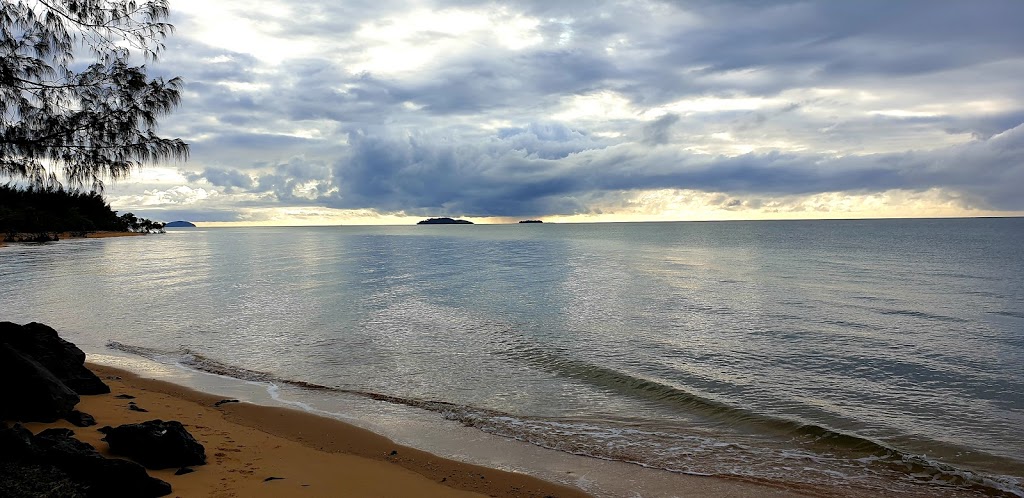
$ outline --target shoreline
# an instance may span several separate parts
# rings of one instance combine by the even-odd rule
[[[385,437],[340,421],[297,410],[239,402],[215,404],[225,398],[161,380],[146,378],[124,369],[87,362],[86,366],[112,388],[109,394],[83,396],[76,408],[95,417],[99,425],[83,428],[75,427],[64,420],[51,423],[28,422],[22,424],[33,433],[52,427],[70,428],[79,439],[92,445],[105,456],[112,457],[97,428],[156,419],[180,421],[207,450],[207,463],[184,475],[175,475],[175,469],[150,470],[150,475],[172,484],[174,496],[402,496],[589,497],[583,491],[522,474],[463,463],[397,444]],[[115,397],[123,394],[134,396],[131,401],[148,412],[131,411],[127,400]]]
[[[86,366],[111,387],[111,394],[83,396],[76,408],[95,417],[99,425],[79,429],[66,422],[22,424],[34,433],[50,427],[72,428],[79,439],[92,445],[104,455],[112,457],[96,428],[155,419],[180,421],[207,449],[208,463],[183,476],[174,475],[175,469],[149,471],[152,476],[172,484],[176,496],[449,496],[546,497],[629,496],[718,496],[740,498],[767,498],[831,496],[827,489],[794,487],[718,476],[671,475],[671,481],[655,485],[662,471],[555,452],[565,458],[581,460],[590,467],[571,470],[618,473],[625,467],[630,476],[627,480],[644,486],[586,490],[520,471],[500,470],[517,468],[493,461],[482,465],[467,463],[393,442],[387,437],[344,421],[295,408],[235,401],[215,407],[214,403],[226,399],[215,388],[199,390],[180,383],[137,373],[127,367],[87,361]],[[122,393],[136,396],[132,401],[149,412],[129,411],[128,400],[115,398]],[[533,446],[510,440],[501,444]],[[465,440],[453,434],[442,434],[459,440]]]
[[[91,232],[85,232],[84,235],[80,235],[76,232],[43,232],[39,234],[19,233],[12,236],[21,240],[13,240],[5,241],[6,236],[0,239],[0,247],[4,247],[10,244],[22,244],[48,242],[58,242],[62,240],[72,239],[93,238],[105,238],[150,235],[143,232],[127,232],[105,231],[95,231]],[[36,241],[38,240],[25,240],[25,237],[34,237],[40,235],[54,235],[58,240]]]

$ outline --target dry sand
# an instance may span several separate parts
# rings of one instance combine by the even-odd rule
[[[206,448],[208,464],[194,467],[195,472],[179,476],[174,475],[175,469],[150,471],[151,475],[171,483],[174,490],[171,496],[250,497],[396,497],[487,496],[510,497],[582,497],[588,495],[581,491],[540,480],[530,476],[491,469],[449,460],[421,451],[395,444],[384,437],[342,422],[294,410],[241,403],[229,403],[214,407],[219,397],[161,381],[143,378],[123,370],[90,364],[90,368],[112,388],[110,395],[84,396],[76,408],[95,417],[99,425],[79,429],[63,421],[51,424],[29,423],[24,425],[34,433],[48,427],[66,427],[74,430],[77,437],[110,456],[97,428],[156,419],[180,421]],[[149,412],[129,411],[129,400]],[[115,397],[123,394],[136,396],[130,400]]]

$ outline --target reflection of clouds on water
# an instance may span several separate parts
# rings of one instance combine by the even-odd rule
[[[5,248],[0,278],[3,319],[44,321],[88,347],[102,348],[109,341],[191,358],[193,366],[261,381],[292,381],[357,391],[437,413],[480,429],[549,446],[683,470],[773,477],[785,452],[811,469],[785,477],[804,482],[855,468],[867,473],[850,479],[879,483],[902,478],[874,443],[948,463],[1020,475],[1021,442],[1011,438],[1021,419],[1019,353],[1019,317],[998,311],[1014,310],[1024,292],[1019,278],[1020,219],[625,224],[271,228],[189,230],[162,235]]]

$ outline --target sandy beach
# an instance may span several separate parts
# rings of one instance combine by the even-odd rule
[[[105,366],[88,365],[110,387],[111,394],[84,396],[76,408],[95,417],[99,425],[79,429],[66,422],[23,424],[34,433],[53,426],[73,429],[79,439],[92,445],[106,456],[111,456],[97,428],[156,419],[180,421],[206,448],[208,463],[185,475],[174,475],[176,469],[151,470],[149,474],[172,484],[174,496],[248,497],[411,496],[584,497],[586,493],[521,474],[506,472],[453,461],[395,444],[386,438],[345,423],[294,410],[240,403],[214,404],[224,398],[157,380],[141,378],[129,372]],[[129,411],[129,400],[148,412]],[[118,398],[119,394],[134,396],[131,400]]]
[[[146,233],[136,232],[97,231],[95,232],[86,232],[85,235],[77,235],[70,232],[61,232],[55,234],[59,240],[63,240],[77,238],[103,238],[147,235]],[[30,236],[34,234],[17,234],[12,237],[17,239],[21,236]],[[6,242],[0,238],[0,248],[12,242]],[[21,243],[21,240],[16,240],[13,242]],[[24,241],[28,242],[32,241]]]
[[[158,419],[179,421],[206,449],[207,463],[184,475],[174,475],[177,469],[149,470],[150,475],[173,485],[172,496],[185,497],[366,497],[370,496],[449,497],[489,496],[496,497],[591,497],[584,491],[524,475],[456,461],[394,443],[386,437],[346,423],[297,410],[238,402],[217,403],[225,398],[163,381],[141,377],[125,370],[99,364],[87,364],[111,389],[110,394],[82,396],[76,408],[95,417],[97,425],[81,429],[63,420],[52,423],[23,423],[33,434],[54,427],[72,429],[77,439],[90,444],[107,457],[114,457],[98,428]],[[785,488],[738,480],[680,475],[680,487],[656,492],[655,496],[753,498],[804,496],[825,496],[818,490]],[[129,410],[129,402],[147,411]]]

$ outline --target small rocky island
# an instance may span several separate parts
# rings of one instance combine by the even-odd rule
[[[419,223],[416,224],[421,225],[444,224],[473,224],[471,221],[459,219],[454,219],[446,217],[439,218],[431,218],[417,222]]]
[[[522,220],[517,223],[523,224],[538,223],[543,223],[543,221],[541,220],[535,220],[532,219],[528,220]]]
[[[196,225],[190,222],[186,221],[173,221],[165,224],[164,226],[167,228],[196,228]]]

